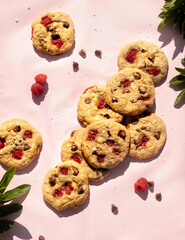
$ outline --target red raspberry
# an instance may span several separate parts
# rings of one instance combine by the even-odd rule
[[[21,150],[18,150],[14,151],[14,153],[12,155],[13,158],[18,159],[22,159],[23,155],[23,152]]]
[[[67,187],[66,185],[64,189],[66,194],[69,195],[70,195],[73,189],[72,185],[70,184],[67,185]]]
[[[98,107],[102,109],[105,107],[106,103],[104,99],[103,99],[99,101]]]
[[[4,148],[5,145],[4,144],[1,140],[0,142],[0,149]]]
[[[75,153],[71,158],[78,163],[81,163],[81,158],[79,154],[77,153]]]
[[[134,187],[137,191],[142,192],[144,192],[148,187],[148,183],[147,179],[143,178],[139,178],[141,179],[138,179],[134,185]]]
[[[67,167],[63,167],[60,169],[60,173],[64,175],[67,175],[68,173],[68,168]]]
[[[128,80],[124,80],[126,81],[121,82],[121,85],[125,88],[129,86],[130,86],[130,81]]]
[[[35,78],[36,82],[41,83],[39,84],[44,85],[47,79],[47,76],[44,74],[39,74],[35,76]]]
[[[91,130],[88,135],[87,140],[94,141],[95,140],[96,136],[98,133],[98,131],[96,130]]]
[[[91,86],[85,89],[86,90],[82,93],[85,94],[87,91],[88,90],[94,87],[94,86],[95,85]]]
[[[27,130],[27,131],[24,132],[24,136],[28,138],[32,138],[32,132]]]
[[[131,49],[129,53],[126,58],[127,61],[131,63],[133,63],[136,57],[136,55],[138,51],[137,49]]]
[[[53,193],[53,197],[62,197],[63,193],[61,188],[57,189],[55,189]]]
[[[150,139],[146,136],[143,136],[142,140],[141,141],[141,142],[138,147],[146,147],[146,145],[149,140]]]
[[[99,163],[103,163],[105,161],[105,157],[101,155],[99,155],[98,157],[97,155],[97,160]]]
[[[115,145],[115,144],[114,140],[107,140],[107,142],[106,142],[109,147],[110,145],[110,147],[114,145]]]
[[[34,83],[31,87],[31,92],[36,96],[38,96],[42,94],[44,90],[44,87],[39,83]]]
[[[146,69],[147,72],[152,75],[156,76],[162,71],[160,69],[152,68],[148,69]]]
[[[113,148],[113,152],[115,155],[119,155],[121,152],[121,150],[116,148]]]
[[[42,21],[42,23],[45,27],[52,22],[52,18],[51,20],[50,18],[46,16],[47,17],[43,17],[41,21]]]
[[[63,43],[61,40],[52,40],[52,43],[58,47],[60,49],[62,47]]]

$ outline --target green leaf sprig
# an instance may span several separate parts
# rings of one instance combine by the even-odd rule
[[[173,28],[178,27],[180,34],[184,35],[183,36],[184,39],[185,37],[185,1],[183,0],[166,0],[162,9],[160,10],[162,11],[159,15],[160,18],[162,18],[162,20],[158,26],[158,30],[160,30],[166,25],[171,22],[173,22]]]
[[[171,79],[169,83],[172,85],[176,86],[180,84],[185,84],[185,69],[179,68],[174,68],[181,74],[177,75]],[[183,99],[184,97],[185,99],[185,86],[184,88],[179,94],[176,99],[174,103],[174,107],[175,106],[180,103]],[[183,63],[184,58],[183,60],[182,58],[181,62]]]
[[[0,204],[3,204],[1,207],[0,205],[0,217],[4,217],[8,215],[19,211],[22,209],[22,205],[18,203],[11,203],[4,205],[4,202],[5,203],[17,198],[24,194],[29,190],[31,186],[28,184],[24,184],[19,186],[15,188],[5,192],[6,189],[13,177],[15,173],[16,169],[16,167],[12,167],[8,169],[2,178],[0,182]],[[13,225],[14,223],[14,221],[7,220],[3,219],[0,219],[0,234],[7,232]]]

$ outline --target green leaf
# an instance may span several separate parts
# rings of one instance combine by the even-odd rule
[[[14,223],[14,221],[6,220],[0,220],[0,234],[7,232],[13,225]]]
[[[168,82],[172,85],[178,85],[182,83],[185,83],[185,77],[181,76],[182,75],[178,75],[174,77]]]
[[[158,26],[158,30],[160,30],[171,21],[172,21],[172,20],[174,17],[174,15],[169,15],[171,16],[168,16],[161,21]]]
[[[8,169],[2,178],[0,182],[0,193],[3,193],[6,189],[7,187],[14,175],[16,170],[16,167],[12,167]]]
[[[22,209],[22,205],[18,203],[10,203],[12,204],[8,204],[6,205],[0,206],[0,217],[3,217],[10,214],[20,211]]]
[[[31,186],[28,184],[25,184],[21,185],[15,188],[4,193],[1,193],[0,196],[0,204],[10,201],[18,197],[19,197],[25,193],[29,190]]]
[[[183,76],[185,76],[185,69],[179,68],[176,67],[175,69],[179,72],[181,72],[179,73]]]
[[[177,97],[174,103],[174,107],[175,106],[181,102],[185,96],[185,89],[183,89]]]

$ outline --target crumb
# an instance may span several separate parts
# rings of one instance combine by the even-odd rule
[[[93,14],[93,18],[94,17],[97,15]]]
[[[16,18],[15,23],[18,23],[20,21],[17,19]]]
[[[161,201],[162,199],[162,194],[160,193],[156,193],[155,197],[157,201]]]
[[[79,55],[84,58],[86,57],[86,53],[84,49],[82,49],[79,51]]]
[[[100,59],[102,57],[102,53],[101,50],[95,50],[95,56],[99,57]]]
[[[79,68],[79,64],[78,63],[73,61],[73,66],[74,70],[78,70]]]
[[[40,235],[39,238],[39,240],[45,240],[44,236]]]
[[[111,205],[111,210],[113,214],[118,214],[118,207],[114,204]]]
[[[30,7],[26,8],[29,10],[32,8]]]
[[[148,181],[148,185],[150,190],[153,192],[154,190],[154,181]]]

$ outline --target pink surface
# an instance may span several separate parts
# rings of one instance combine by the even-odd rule
[[[0,43],[0,58],[1,62],[0,81],[0,97],[1,107],[0,122],[16,117],[26,120],[40,131],[43,137],[43,146],[39,157],[27,169],[17,172],[12,181],[9,188],[25,183],[31,184],[31,191],[18,201],[23,204],[22,212],[9,217],[17,222],[9,232],[0,236],[1,240],[38,239],[39,235],[43,235],[46,240],[60,239],[73,240],[154,240],[158,239],[179,240],[184,240],[185,232],[185,194],[184,187],[185,177],[184,156],[185,142],[184,135],[185,125],[184,104],[177,108],[173,108],[174,101],[179,92],[178,88],[174,89],[169,86],[169,80],[177,74],[174,67],[182,67],[180,61],[183,57],[184,41],[177,31],[168,26],[161,33],[156,30],[160,21],[158,15],[165,1],[159,0],[154,1],[142,0],[116,0],[112,1],[68,0],[58,1],[43,0],[1,1],[0,30],[1,34]],[[118,166],[112,170],[109,177],[103,182],[91,184],[89,197],[83,205],[76,209],[69,209],[60,213],[55,212],[43,201],[41,189],[44,176],[49,169],[57,165],[60,161],[60,149],[64,140],[69,137],[71,131],[80,127],[76,115],[76,108],[79,97],[86,87],[98,83],[106,84],[109,77],[118,71],[117,64],[117,57],[122,46],[131,41],[135,41],[140,39],[154,42],[161,47],[166,54],[169,61],[169,69],[167,77],[164,82],[156,87],[156,99],[153,111],[166,122],[168,136],[165,146],[158,156],[146,162],[141,162],[128,157]],[[76,41],[73,50],[60,56],[52,57],[39,53],[33,48],[31,40],[31,23],[37,18],[47,11],[63,11],[69,14],[74,21]],[[34,81],[34,76],[39,73],[45,73],[48,77],[48,89],[44,96],[37,99],[32,97],[30,88]],[[149,192],[139,195],[134,192],[134,183],[139,177],[144,177],[155,182],[154,192]],[[111,211],[111,203],[118,205],[118,214],[114,215]],[[79,71],[74,72],[72,65],[73,61],[79,62]],[[82,48],[86,50],[87,56],[84,60],[78,53]],[[96,49],[100,49],[102,53],[102,60],[93,54]],[[162,192],[162,201],[158,202],[154,197],[157,192]],[[0,165],[0,177],[8,169]]]

